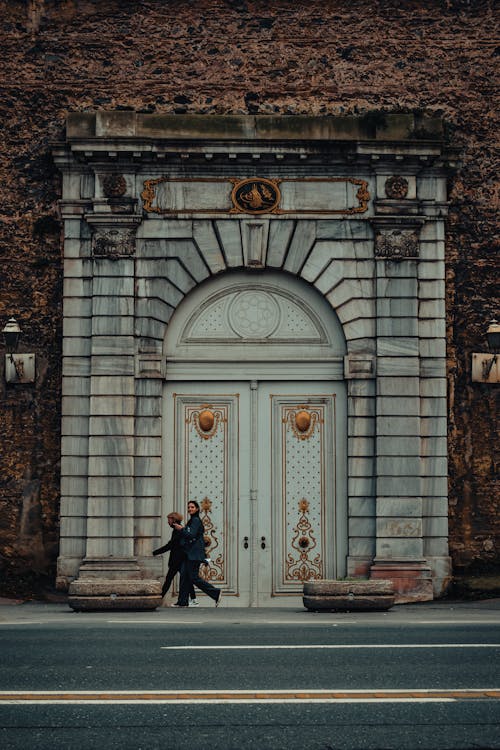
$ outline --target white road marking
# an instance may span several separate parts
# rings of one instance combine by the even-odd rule
[[[410,623],[413,625],[500,625],[500,616],[495,620],[428,620],[420,620],[420,622]]]
[[[192,620],[188,621],[184,620],[177,620],[176,618],[175,622],[168,622],[160,620],[134,620],[136,621],[128,620],[107,620],[106,623],[117,624],[129,624],[136,625],[151,624],[155,624],[165,626],[171,625],[186,624],[207,624],[207,621],[200,620],[196,622]]]
[[[150,620],[118,620],[106,620],[107,623],[114,624],[129,624],[133,625],[154,624],[159,625],[163,627],[167,626],[176,626],[180,624],[187,625],[205,625],[209,624],[214,625],[219,624],[207,619],[203,620]],[[227,625],[235,625],[252,626],[256,624],[261,625],[299,625],[312,624],[299,621],[263,621],[227,620],[220,624]],[[340,623],[321,623],[315,622],[313,626],[324,625],[328,625],[337,627]],[[357,624],[352,621],[345,621],[345,624]]]
[[[206,625],[210,624],[208,620],[188,620],[190,621],[176,619],[175,621],[155,620],[107,620],[106,623],[111,624],[124,624],[138,626],[147,624],[150,625],[152,624],[164,627],[175,627],[178,625]],[[235,623],[225,622],[224,625],[230,625]]]
[[[159,647],[164,650],[276,650],[298,650],[325,649],[332,650],[353,649],[357,650],[362,649],[431,649],[452,648],[456,649],[471,648],[500,648],[500,644],[479,644],[473,643],[471,644],[317,644],[275,645],[197,645],[165,646]]]
[[[264,621],[258,624],[273,625],[291,625],[298,626],[296,625],[319,626],[326,626],[337,627],[340,625],[344,625],[364,624],[354,620],[346,620],[342,619],[337,621],[320,621],[312,622],[309,620],[290,620],[288,621],[282,620]]]
[[[313,622],[309,620],[283,620],[279,619],[275,620],[257,620],[241,618],[237,620],[226,620],[221,624],[228,625],[246,625],[251,626],[256,624],[263,625],[298,625],[321,626],[328,625],[336,627],[340,624],[359,624],[358,621],[348,620]],[[196,625],[209,623],[216,624],[213,620],[201,620],[195,619],[187,620],[180,620],[176,618],[171,620],[156,619],[154,620],[138,619],[132,620],[118,619],[106,620],[107,623],[117,624],[132,624],[136,625],[147,624],[156,624],[164,626],[168,625],[187,624],[192,624]]]

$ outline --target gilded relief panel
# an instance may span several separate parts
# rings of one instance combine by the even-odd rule
[[[275,593],[296,593],[304,581],[327,578],[328,566],[325,556],[325,540],[328,528],[327,507],[328,500],[327,459],[332,452],[331,439],[332,432],[327,424],[332,421],[331,397],[320,397],[321,403],[308,401],[308,403],[283,403],[279,404],[281,479],[277,484],[280,493],[275,502],[275,525],[280,534],[279,546],[282,550],[275,562]]]
[[[144,180],[141,195],[144,210],[148,213],[160,214],[164,216],[194,214],[198,215],[219,213],[230,215],[289,215],[293,214],[308,215],[349,215],[364,214],[369,211],[371,196],[367,180],[351,177],[291,177],[273,178],[268,176],[257,177],[159,177]]]
[[[231,554],[228,530],[232,527],[231,510],[228,500],[235,492],[236,482],[235,460],[237,444],[237,396],[226,399],[210,400],[205,396],[195,397],[181,397],[182,426],[184,431],[184,439],[179,442],[183,451],[181,468],[182,508],[192,499],[200,504],[200,516],[205,528],[205,543],[206,555],[211,564],[200,568],[201,575],[216,583],[231,587],[234,579],[234,561]]]

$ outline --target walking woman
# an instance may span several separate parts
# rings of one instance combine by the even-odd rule
[[[183,541],[181,533],[183,516],[178,513],[170,512],[167,517],[168,524],[172,530],[171,538],[167,544],[153,551],[154,556],[162,554],[168,551],[170,552],[168,563],[168,568],[166,577],[162,587],[162,598],[166,595],[176,574],[180,571],[186,557],[183,546]],[[199,606],[193,586],[191,586],[189,592],[190,602],[190,606]],[[179,528],[174,528],[174,524],[178,524]]]
[[[200,505],[195,501],[189,501],[187,507],[190,519],[184,528],[178,523],[173,524],[174,528],[181,534],[185,559],[181,571],[180,589],[178,606],[183,607],[188,606],[189,589],[193,585],[200,589],[215,601],[215,607],[219,606],[222,594],[221,590],[199,576],[199,568],[201,563],[205,561],[206,557],[204,541],[204,527],[199,515]]]

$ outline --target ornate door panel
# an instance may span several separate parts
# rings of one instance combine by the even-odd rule
[[[229,593],[238,595],[246,593],[245,581],[240,581],[238,575],[239,564],[237,539],[239,522],[240,498],[240,453],[243,447],[240,434],[241,398],[239,393],[221,392],[220,388],[205,391],[201,383],[181,392],[171,392],[168,398],[166,435],[172,435],[170,428],[173,423],[173,436],[167,475],[171,481],[167,490],[168,508],[177,510],[185,516],[188,500],[196,500],[201,506],[200,517],[204,523],[207,555],[211,560],[210,567],[201,567],[201,573]]]
[[[269,447],[261,452],[264,470],[259,472],[265,484],[259,488],[261,518],[265,525],[269,523],[268,544],[262,552],[259,599],[261,604],[278,597],[302,596],[303,580],[331,577],[335,574],[335,493],[336,489],[335,458],[336,398],[332,391],[332,384],[308,383],[306,392],[302,383],[276,384],[262,384],[259,389],[261,410],[269,420],[271,440]],[[266,451],[270,470],[266,470]],[[262,526],[259,532],[261,538],[265,535]],[[264,424],[261,424],[260,435],[264,432]]]

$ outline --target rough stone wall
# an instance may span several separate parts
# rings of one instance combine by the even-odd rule
[[[0,591],[25,593],[53,574],[57,544],[62,264],[56,206],[61,187],[50,158],[50,142],[64,137],[64,121],[69,111],[124,108],[150,112],[319,114],[422,110],[446,118],[450,143],[461,151],[462,168],[450,182],[451,207],[447,240],[447,299],[450,407],[450,485],[451,553],[457,570],[482,570],[500,566],[500,520],[498,497],[498,387],[470,383],[470,353],[485,350],[484,331],[490,318],[498,314],[498,151],[498,17],[495,0],[285,0],[129,0],[0,0],[0,115],[3,126],[0,172],[2,188],[0,247],[1,268],[0,322],[15,314],[25,333],[20,350],[37,353],[39,372],[35,386],[5,387],[3,373],[0,382]]]

